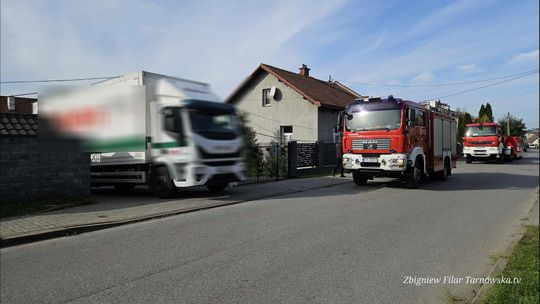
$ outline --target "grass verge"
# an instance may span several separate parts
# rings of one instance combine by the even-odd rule
[[[26,215],[61,209],[76,206],[93,204],[96,202],[91,199],[83,199],[61,200],[37,200],[29,200],[13,202],[9,202],[0,204],[0,218],[4,219],[5,218]]]
[[[493,285],[484,298],[479,302],[484,304],[511,303],[532,303],[536,304],[539,303],[539,226],[527,226],[527,230],[525,234],[514,249],[503,272],[498,277],[510,278],[510,280],[515,280],[512,278],[519,278],[521,282],[514,284],[497,284]]]

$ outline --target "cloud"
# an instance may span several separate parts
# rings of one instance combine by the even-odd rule
[[[513,64],[530,62],[534,62],[538,63],[539,59],[539,49],[534,50],[529,52],[521,53],[514,55],[510,61],[507,63]]]
[[[261,10],[259,2],[231,1],[175,2],[134,2],[126,0],[108,1],[103,0],[87,1],[1,1],[1,76],[2,80],[27,79],[71,78],[115,75],[143,70],[211,83],[218,95],[224,97],[261,62],[273,63],[272,58],[294,58],[303,56],[298,52],[281,54],[284,47],[295,42],[291,40],[305,29],[338,10],[345,4],[345,0],[334,3],[322,1],[316,4],[306,0],[290,2],[279,0]],[[2,85],[2,91],[15,90],[19,92],[20,87]],[[302,11],[302,18],[297,13]]]
[[[461,65],[456,67],[457,70],[467,73],[477,72],[481,70],[482,69],[475,64],[467,64],[465,65]]]
[[[411,81],[412,84],[420,85],[421,84],[425,84],[433,80],[435,77],[432,73],[428,71],[425,71],[414,77]]]

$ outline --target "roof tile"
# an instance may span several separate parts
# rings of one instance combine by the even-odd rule
[[[0,113],[0,136],[35,136],[37,133],[37,115],[31,114],[4,113],[3,113]]]

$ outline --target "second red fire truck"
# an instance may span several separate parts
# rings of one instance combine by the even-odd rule
[[[426,176],[445,180],[456,166],[457,155],[455,114],[450,110],[449,106],[438,101],[419,103],[400,99],[390,96],[386,99],[378,98],[368,98],[356,100],[345,107],[340,124],[343,128],[342,146],[343,152],[343,164],[344,168],[352,171],[354,182],[358,185],[365,185],[367,181],[379,176],[400,178],[404,180],[409,188],[417,188]]]
[[[463,154],[467,163],[471,163],[477,160],[495,160],[499,162],[510,161],[521,158],[523,152],[522,145],[519,138],[514,136],[504,136],[498,123],[491,122],[489,123],[479,123],[467,124],[465,128],[465,132],[463,140]]]

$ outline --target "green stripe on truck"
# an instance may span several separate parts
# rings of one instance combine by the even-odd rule
[[[146,151],[146,144],[145,137],[128,137],[126,138],[120,138],[109,140],[90,141],[83,143],[83,150],[89,152],[131,152]]]

